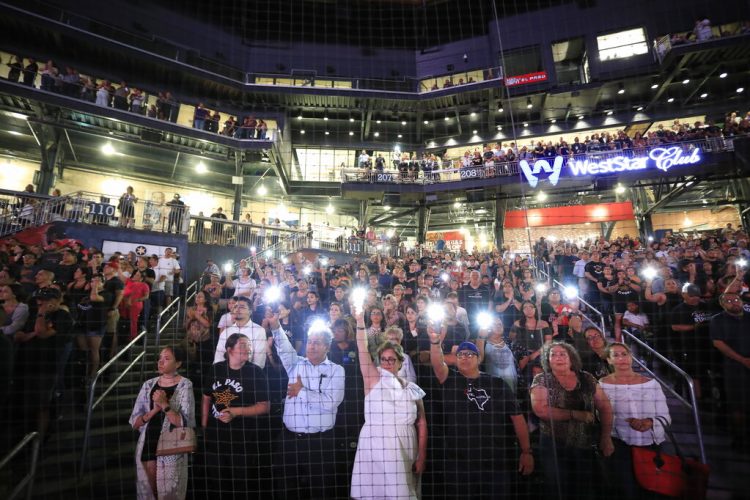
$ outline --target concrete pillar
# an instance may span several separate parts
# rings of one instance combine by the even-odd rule
[[[504,224],[507,206],[507,200],[496,200],[495,203],[494,232],[494,241],[495,245],[498,249],[502,248],[504,241]]]
[[[50,141],[42,144],[41,149],[41,156],[42,160],[40,166],[38,180],[36,188],[36,192],[40,194],[49,194],[54,184],[55,178],[55,168],[59,160],[62,153],[60,145],[60,137],[61,135],[59,131],[55,131]]]
[[[234,200],[232,210],[232,219],[236,221],[241,220],[242,199],[243,191],[243,153],[238,150],[235,153],[234,163],[235,161],[235,175],[233,178],[232,182],[234,186]]]

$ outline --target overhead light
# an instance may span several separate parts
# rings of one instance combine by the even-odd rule
[[[7,114],[12,117],[15,118],[23,120],[28,120],[29,117],[26,115],[21,113],[13,112],[8,112]]]
[[[330,135],[330,132],[326,130],[325,133],[325,135]]]
[[[690,81],[691,80],[687,78],[682,81],[682,82],[683,85],[687,85]]]
[[[626,189],[625,186],[621,185],[622,184],[617,184],[615,191],[617,194],[621,194],[625,193]]]
[[[744,91],[744,87],[740,87],[736,89],[737,94],[738,93],[742,93]]]
[[[401,125],[404,126],[408,123],[405,121],[401,121]]]
[[[268,191],[264,184],[262,184],[258,187],[257,192],[260,196],[265,196],[268,192]]]
[[[350,122],[354,122],[356,120],[352,117],[350,117],[349,120]]]
[[[300,129],[300,134],[304,135],[306,133],[304,129],[302,129],[301,131]]]
[[[550,120],[550,123],[554,124],[555,122],[556,124],[556,119],[554,118]]]
[[[402,138],[402,134],[398,134],[397,138],[398,136],[398,138]]]
[[[326,213],[329,214],[333,214],[334,210],[334,209],[333,205],[329,202],[329,203],[326,208]]]
[[[542,191],[541,191],[536,195],[537,201],[541,202],[545,201],[548,197],[548,195]]]
[[[498,131],[501,131],[502,130],[502,126],[498,125],[497,128]]]
[[[380,133],[379,132],[375,132],[374,135],[374,137],[379,137]]]
[[[323,117],[324,122],[325,121],[328,121],[329,119],[329,118],[327,115]]]
[[[475,135],[479,132],[476,130],[474,130],[471,132]]]
[[[444,118],[445,121],[448,121],[450,119],[448,115],[447,114]]]
[[[672,103],[674,100],[674,98],[673,97],[669,97],[667,100],[668,103]]]
[[[532,102],[530,98],[527,98],[527,103],[526,105],[527,109],[531,109],[533,106]]]
[[[606,115],[608,116],[612,116],[613,115],[613,111],[612,110],[608,110],[610,111],[607,111]]]
[[[503,107],[499,107],[498,110],[499,113],[503,113],[504,112],[504,108]]]
[[[704,98],[708,97],[708,93],[703,93],[699,96],[703,99],[706,99]]]
[[[429,121],[428,120],[424,120],[423,123],[424,125],[428,125],[429,123]]]
[[[454,207],[454,208],[458,209],[461,208],[461,204],[462,205],[460,201],[455,201],[453,205]]]
[[[388,205],[384,205],[383,207],[383,211],[388,211],[392,208]]]
[[[584,115],[579,115],[578,118],[578,120],[582,120],[584,119]]]
[[[644,108],[643,107],[643,106],[639,106],[635,109],[640,112],[641,110],[642,112]]]
[[[354,132],[353,131],[349,131],[349,136],[353,136],[354,134]]]
[[[195,169],[196,173],[201,174],[205,174],[208,170],[206,166],[203,162],[200,162],[196,164]]]
[[[13,130],[8,130],[7,132],[12,135],[17,136],[22,136],[23,134],[17,131]]]
[[[471,117],[475,117],[476,116],[476,112],[471,112],[470,115]]]
[[[623,83],[619,83],[618,93],[620,95],[624,94],[625,92],[624,84]]]
[[[112,155],[116,152],[114,147],[111,142],[106,142],[101,148],[102,153],[108,156]]]
[[[377,125],[378,124],[380,124],[383,122],[380,120],[376,120]]]
[[[726,72],[722,72],[721,74],[720,72],[719,78],[723,78],[722,79],[727,77],[728,75],[728,73]]]
[[[657,89],[659,85],[657,84],[659,83],[653,83],[650,88],[653,90]]]
[[[524,126],[525,128],[529,126],[528,122],[524,122],[523,124],[523,128]]]
[[[303,118],[303,116],[301,112],[297,117],[298,120],[302,120]]]

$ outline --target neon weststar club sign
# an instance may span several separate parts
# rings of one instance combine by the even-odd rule
[[[548,180],[553,186],[557,184],[565,166],[567,176],[575,177],[618,173],[643,170],[654,168],[667,172],[673,166],[693,165],[702,162],[701,148],[694,148],[688,151],[679,146],[652,148],[647,155],[630,157],[622,156],[611,157],[604,159],[569,159],[566,165],[563,156],[557,156],[552,160],[552,164],[546,159],[538,159],[532,165],[526,160],[520,160],[519,165],[521,170],[532,189],[538,184],[539,176],[542,172],[549,174]]]

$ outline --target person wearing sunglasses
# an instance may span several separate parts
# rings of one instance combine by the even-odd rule
[[[519,473],[529,476],[535,468],[526,420],[512,391],[502,379],[493,377],[479,371],[480,351],[473,342],[464,341],[455,348],[456,370],[451,370],[445,362],[442,345],[447,333],[447,327],[432,322],[427,329],[430,342],[430,359],[439,387],[435,387],[442,397],[444,420],[434,433],[436,442],[443,446],[435,446],[434,475],[434,495],[450,498],[494,499],[513,494]]]
[[[375,350],[380,367],[376,366],[370,354],[362,309],[355,311],[360,368],[364,381],[365,405],[365,423],[360,432],[351,483],[351,498],[420,498],[420,477],[425,468],[427,444],[427,423],[422,399],[426,393],[415,384],[400,377],[399,373],[405,358],[403,350],[399,344],[386,340]]]

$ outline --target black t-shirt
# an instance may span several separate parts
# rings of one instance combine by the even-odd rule
[[[474,325],[477,313],[487,310],[490,299],[490,290],[487,286],[481,285],[475,289],[469,284],[468,284],[460,288],[459,293],[460,305],[466,309],[469,317],[470,324]]]
[[[114,277],[109,279],[104,282],[104,287],[103,291],[108,293],[108,297],[109,301],[105,301],[107,309],[111,309],[114,303],[116,296],[117,292],[124,290],[124,284],[118,277]]]
[[[740,355],[746,357],[750,357],[750,329],[750,312],[744,311],[742,317],[735,317],[730,315],[725,312],[714,316],[710,322],[710,334],[711,340],[718,340],[722,341]],[[740,370],[747,370],[737,362],[729,358],[725,357],[726,362]]]
[[[55,279],[62,282],[66,284],[73,280],[73,275],[75,271],[79,266],[77,263],[68,265],[62,264],[57,265],[53,272],[55,275]]]
[[[676,306],[672,311],[671,325],[694,325],[697,332],[707,326],[711,319],[719,311],[710,303],[701,301],[698,305],[692,306],[684,302]]]
[[[632,301],[637,302],[639,298],[639,294],[633,289],[628,285],[619,286],[612,295],[613,301],[622,304]]]
[[[605,265],[601,261],[599,262],[589,261],[585,266],[585,271],[591,274],[595,278],[599,281],[603,278]]]
[[[35,370],[45,373],[56,373],[57,369],[57,361],[63,345],[71,339],[73,332],[73,320],[69,312],[63,309],[59,309],[56,311],[45,314],[45,321],[54,328],[55,334],[47,338],[35,337],[27,343],[28,351],[31,355],[29,359],[34,361]]]
[[[476,379],[469,379],[452,369],[442,387],[443,414],[444,418],[443,427],[446,458],[462,471],[463,467],[493,471],[500,469],[509,470],[515,466],[516,462],[512,457],[517,456],[516,437],[510,416],[521,414],[514,395],[503,380],[483,373]]]
[[[212,373],[202,394],[211,397],[211,404],[209,409],[208,430],[217,433],[217,439],[248,440],[247,432],[258,431],[258,419],[254,417],[236,417],[226,424],[217,419],[221,412],[227,408],[249,407],[259,402],[270,401],[267,379],[262,369],[253,363],[247,362],[238,370],[231,369],[226,360],[212,365]]]
[[[106,304],[111,304],[113,299],[110,293],[103,289],[100,293],[104,300],[100,302],[96,301],[90,301],[88,294],[79,301],[76,306],[78,311],[77,322],[77,329],[82,332],[89,332],[98,331],[106,324],[108,308]]]

